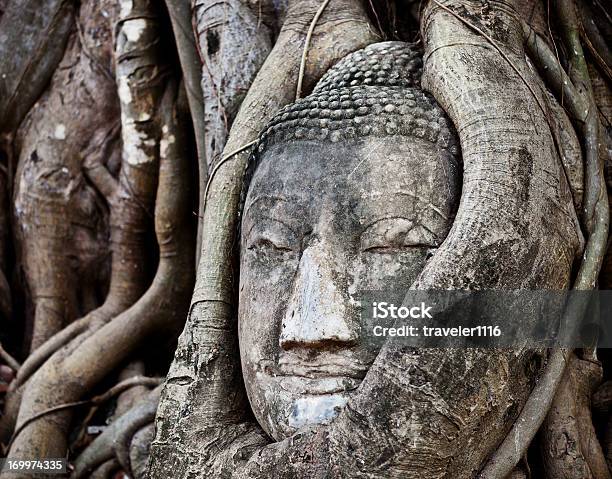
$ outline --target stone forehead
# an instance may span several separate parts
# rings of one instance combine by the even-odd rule
[[[457,156],[458,148],[452,124],[432,97],[420,89],[420,78],[422,66],[421,52],[411,45],[400,42],[384,42],[371,45],[344,58],[324,75],[310,95],[283,108],[273,117],[260,136],[255,154],[259,156],[273,144],[298,140],[316,140],[334,143],[369,136],[410,136],[428,141]]]

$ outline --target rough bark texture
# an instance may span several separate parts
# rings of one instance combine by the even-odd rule
[[[131,451],[131,445],[136,432],[149,424],[153,424],[161,390],[161,386],[148,394],[131,409],[116,419],[102,434],[97,437],[79,457],[75,463],[75,467],[70,479],[85,479],[103,464],[112,459],[117,457],[117,450],[121,448],[124,456],[126,451]]]
[[[111,34],[110,25],[102,15],[108,4],[95,5],[91,2],[83,6],[79,20],[81,35],[73,35],[63,60],[53,78],[49,89],[30,111],[17,139],[18,167],[15,175],[13,219],[18,257],[24,279],[28,284],[33,310],[31,350],[37,347],[68,323],[97,305],[99,293],[105,286],[105,277],[93,273],[104,269],[108,248],[108,213],[102,199],[85,179],[82,152],[87,150],[91,138],[101,126],[106,132],[112,131],[119,114],[115,85],[110,74],[112,63],[109,41]],[[107,132],[108,155],[102,160],[107,163],[115,148]],[[92,284],[77,282],[79,276],[93,278]],[[94,283],[97,276],[102,284]]]
[[[561,386],[558,391],[550,411],[542,428],[542,454],[547,477],[552,479],[563,478],[596,478],[607,479],[611,477],[600,445],[594,430],[590,410],[591,395],[601,380],[600,365],[572,356]]]
[[[209,167],[218,160],[225,146],[228,134],[240,106],[261,66],[272,48],[272,34],[268,28],[246,2],[239,0],[216,1],[198,0],[194,7],[195,24],[202,66],[201,85],[203,93],[206,143],[205,154]]]
[[[148,291],[132,306],[108,324],[97,318],[97,332],[88,331],[71,346],[69,355],[59,350],[61,361],[48,361],[26,385],[16,427],[37,413],[60,402],[78,400],[122,362],[142,343],[156,334],[171,334],[181,327],[185,301],[191,285],[193,270],[191,218],[189,211],[189,180],[182,131],[178,126],[184,117],[184,108],[175,109],[176,89],[167,88],[163,103],[160,96],[164,89],[164,69],[155,56],[157,33],[150,4],[133,2],[127,11],[120,11],[120,32],[117,40],[118,84],[122,105],[123,160],[120,181],[115,185],[112,177],[102,169],[95,184],[107,195],[112,206],[131,208],[141,217],[150,214],[150,187],[155,191],[158,157],[161,157],[160,178],[155,213],[155,224],[160,260],[157,273]],[[22,457],[55,457],[64,455],[70,417],[68,413],[57,413],[29,423],[12,442],[11,453]],[[141,225],[128,215],[118,227],[117,235],[112,240],[120,246],[134,247],[132,236],[141,237],[143,233]],[[127,286],[133,288],[128,276],[143,270],[143,260],[134,263],[127,261],[113,266],[113,277],[122,280],[114,287]],[[119,292],[114,296],[112,279],[107,303],[124,297]],[[175,195],[174,191],[185,191],[185,195]],[[114,251],[113,264],[118,251]],[[107,307],[114,310],[115,303]]]
[[[192,25],[192,8],[190,0],[166,0],[166,5],[170,18],[173,30],[187,96],[195,139],[197,157],[199,194],[198,205],[198,216],[203,217],[204,202],[203,198],[204,186],[208,178],[208,167],[205,150],[205,124],[203,94],[201,84],[201,62]],[[196,247],[196,265],[199,260],[199,251],[201,240],[201,221],[198,225]]]
[[[41,3],[35,0],[20,2],[10,2],[7,9],[2,12],[0,27],[0,69],[3,73],[0,79],[0,130],[8,132],[17,127],[42,92],[64,54],[65,46],[74,23],[74,3],[66,0],[55,0]]]

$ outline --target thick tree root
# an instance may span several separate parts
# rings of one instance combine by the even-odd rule
[[[150,220],[158,167],[157,158],[162,126],[157,118],[157,110],[163,90],[163,77],[165,70],[156,55],[158,32],[147,2],[133,2],[131,11],[122,11],[116,49],[117,65],[117,79],[122,111],[123,158],[119,180],[106,173],[100,157],[105,150],[104,144],[108,135],[100,132],[93,136],[90,159],[86,160],[88,176],[106,196],[111,208],[111,224],[113,251],[110,291],[104,304],[100,309],[91,313],[94,317],[91,325],[65,348],[49,358],[27,384],[21,407],[18,425],[42,410],[60,403],[76,401],[89,390],[87,384],[94,384],[107,374],[130,350],[125,350],[110,360],[110,366],[99,359],[100,351],[108,352],[105,334],[120,333],[129,324],[133,314],[142,314],[138,308],[125,318],[106,325],[107,321],[126,309],[142,295],[146,278],[144,247],[146,227]],[[30,457],[46,457],[47,451],[57,447],[64,449],[65,440],[55,438],[56,425],[46,417],[27,426],[11,448]],[[169,244],[159,247],[163,259],[164,251],[189,250],[189,240],[177,248],[169,238],[168,225],[174,225],[182,218],[178,216],[160,225],[161,239]],[[156,303],[161,292],[156,292],[139,306],[151,305],[142,319],[143,326],[147,324],[147,319],[159,317],[168,311]],[[178,134],[173,130],[173,134],[167,134],[164,140],[166,147],[162,154],[177,154],[176,145]],[[72,367],[76,367],[78,372],[75,376],[86,376],[88,380],[78,384],[66,381]],[[189,265],[177,278],[188,278],[175,284],[175,288],[186,287],[191,269]],[[72,389],[82,390],[76,397],[62,396],[62,388]],[[189,198],[178,199],[169,202],[172,208],[187,202]],[[171,99],[166,104],[167,118],[173,121]],[[90,376],[84,364],[90,365],[98,372]],[[162,201],[168,201],[169,192],[160,190]],[[165,215],[168,206],[158,204],[158,211]],[[177,181],[175,172],[171,170],[172,176],[169,181]],[[141,339],[131,335],[130,341],[137,342]],[[178,255],[174,262],[181,264],[182,257]],[[187,228],[183,219],[182,230],[177,227],[180,233]],[[165,127],[175,128],[175,122]],[[160,271],[165,268],[161,260]],[[93,169],[92,164],[102,165]],[[68,426],[64,421],[60,428]],[[47,387],[53,389],[49,395]],[[181,311],[173,311],[171,316]],[[121,347],[121,339],[116,346]],[[57,433],[61,438],[65,433]]]
[[[153,423],[162,387],[158,387],[145,397],[131,409],[118,418],[80,454],[74,464],[75,468],[70,479],[85,479],[103,463],[113,458],[117,459],[120,455],[119,463],[125,468],[130,468],[129,452],[131,440],[135,432],[147,424]]]
[[[110,459],[104,463],[89,476],[89,479],[107,479],[112,478],[114,473],[120,471],[120,466],[118,462],[114,459]]]
[[[579,270],[572,289],[581,290],[594,289],[602,266],[607,247],[610,213],[603,172],[603,159],[600,155],[601,126],[586,64],[579,39],[575,6],[573,0],[557,0],[556,9],[562,24],[562,31],[567,48],[574,54],[570,56],[569,77],[565,73],[543,41],[538,41],[537,36],[523,26],[527,47],[533,57],[539,59],[558,96],[563,98],[563,93],[568,93],[568,109],[577,129],[581,133],[585,151],[585,180],[582,222],[588,239]],[[567,352],[555,348],[552,353],[543,378],[548,387],[537,387],[509,434],[483,470],[481,478],[496,477],[501,474],[507,474],[525,452],[543,420],[557,388],[562,381],[566,363]],[[581,318],[586,310],[579,305],[572,305],[562,318],[561,326],[572,333],[576,318]]]
[[[131,476],[135,479],[147,479],[147,472],[151,445],[155,436],[155,425],[153,420],[134,434],[132,440],[130,447],[130,469]]]
[[[41,411],[62,402],[77,401],[110,372],[117,367],[140,345],[156,334],[175,334],[181,325],[193,278],[192,234],[189,207],[189,194],[175,195],[176,191],[189,192],[189,173],[175,110],[173,90],[168,89],[161,106],[162,130],[160,176],[155,214],[156,233],[160,252],[160,261],[157,273],[150,288],[137,303],[85,340],[67,357],[59,364],[47,362],[32,378],[28,384],[20,412],[18,426]],[[56,413],[41,418],[26,426],[11,447],[11,452],[25,456],[50,457],[65,454],[70,414]],[[88,369],[82,366],[86,364],[93,366]],[[75,379],[68,382],[66,378]]]
[[[150,378],[138,376],[133,376],[119,383],[103,394],[90,399],[60,404],[41,411],[23,422],[15,429],[9,448],[13,441],[19,436],[20,432],[28,426],[28,424],[32,423],[39,419],[56,412],[62,411],[85,405],[90,405],[97,406],[106,402],[115,396],[120,394],[125,391],[138,386],[157,386],[160,382],[160,378]]]
[[[16,373],[20,370],[20,366],[19,362],[8,353],[3,347],[1,343],[0,344],[0,359],[3,361]]]
[[[593,390],[601,380],[601,365],[580,359],[572,355],[562,381],[546,419],[542,427],[542,455],[548,479],[586,479],[590,478],[607,479],[611,477],[598,440],[593,427],[590,410],[590,400]]]
[[[50,357],[57,351],[68,343],[86,329],[93,316],[90,315],[75,321],[50,338],[28,356],[19,370],[15,380],[11,385],[11,391],[13,391],[26,382],[37,369]]]
[[[18,2],[9,2],[7,10],[3,12],[0,30],[2,41],[0,45],[0,69],[3,73],[3,80],[0,84],[0,131],[4,132],[11,131],[19,125],[46,86],[61,59],[74,24],[74,3],[66,0],[53,0],[42,3],[37,0],[26,0]]]
[[[199,56],[198,74],[202,93],[203,111],[202,135],[204,140],[203,146],[203,167],[208,172],[224,150],[230,128],[247,91],[272,47],[272,34],[256,13],[249,8],[248,2],[240,0],[227,0],[219,1],[199,0],[194,3],[193,22]],[[206,178],[200,177],[200,220],[198,226],[198,246],[200,247],[206,198],[205,194],[208,178],[208,174]],[[199,263],[200,250],[196,254]]]
[[[116,416],[120,416],[133,407],[135,403],[145,396],[148,390],[145,385],[137,385],[121,393],[118,397],[113,415]],[[143,361],[136,360],[131,362],[119,373],[118,378],[120,382],[133,377],[144,376],[145,374],[145,365]]]
[[[115,85],[104,72],[111,62],[110,45],[98,39],[111,37],[111,26],[103,14],[110,4],[106,2],[84,2],[80,9],[77,22],[86,34],[72,36],[61,63],[55,72],[48,90],[32,109],[21,126],[14,145],[18,155],[18,165],[15,175],[13,212],[15,228],[15,247],[22,274],[27,283],[34,314],[30,328],[31,349],[35,349],[90,307],[97,286],[94,281],[77,282],[78,275],[98,279],[103,283],[107,250],[108,215],[103,201],[83,176],[82,155],[95,131],[115,123],[119,114]],[[74,15],[62,12],[71,20]]]

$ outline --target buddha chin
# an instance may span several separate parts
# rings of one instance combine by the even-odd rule
[[[314,353],[305,349],[282,350],[277,361],[263,362],[263,369],[256,373],[257,388],[264,390],[268,406],[272,405],[271,422],[274,426],[271,430],[279,429],[283,437],[288,436],[303,426],[328,423],[340,412],[350,396],[358,387],[367,372],[369,365],[364,362],[364,353],[359,358],[351,349],[322,351]]]
[[[417,57],[405,44],[390,42],[371,46],[352,55],[328,72],[311,95],[282,110],[261,135],[256,154],[252,158],[243,202],[240,246],[239,337],[244,382],[255,417],[266,432],[276,440],[285,439],[304,426],[331,422],[355,393],[379,351],[362,328],[359,301],[361,292],[409,287],[447,235],[460,197],[459,168],[451,125],[433,99],[414,86],[409,74],[395,76],[394,67],[412,72]],[[360,86],[350,75],[365,77],[369,62],[386,66],[392,86],[384,85],[385,78],[377,78],[381,85]],[[399,50],[406,62],[397,61]]]
[[[304,426],[308,425],[328,423],[338,414],[347,401],[349,396],[359,385],[363,377],[351,377],[345,372],[329,364],[323,364],[319,361],[326,359],[322,357],[314,364],[307,362],[302,363],[294,367],[285,367],[281,364],[274,375],[269,371],[257,375],[257,380],[268,391],[266,395],[274,405],[273,410],[276,426],[282,430],[283,436],[289,435]]]

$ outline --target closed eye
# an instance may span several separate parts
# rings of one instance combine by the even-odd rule
[[[362,248],[362,251],[367,252],[384,254],[385,253],[389,254],[398,252],[406,250],[408,248],[432,248],[432,246],[428,244],[406,244],[397,246],[391,245],[385,245],[373,246]]]
[[[370,225],[363,233],[361,239],[361,251],[373,253],[389,254],[414,248],[435,248],[439,245],[439,241],[435,233],[423,225],[417,224],[413,221],[406,218],[398,217],[393,217],[380,220]]]
[[[279,251],[289,252],[294,250],[291,247],[277,239],[276,241],[269,238],[260,236],[256,238],[251,242],[247,245],[247,249],[251,250],[260,249],[273,249]]]
[[[298,251],[300,243],[299,238],[295,231],[284,222],[267,217],[263,217],[258,220],[253,222],[253,226],[248,231],[243,239],[245,248],[252,251],[273,252],[287,252]]]

